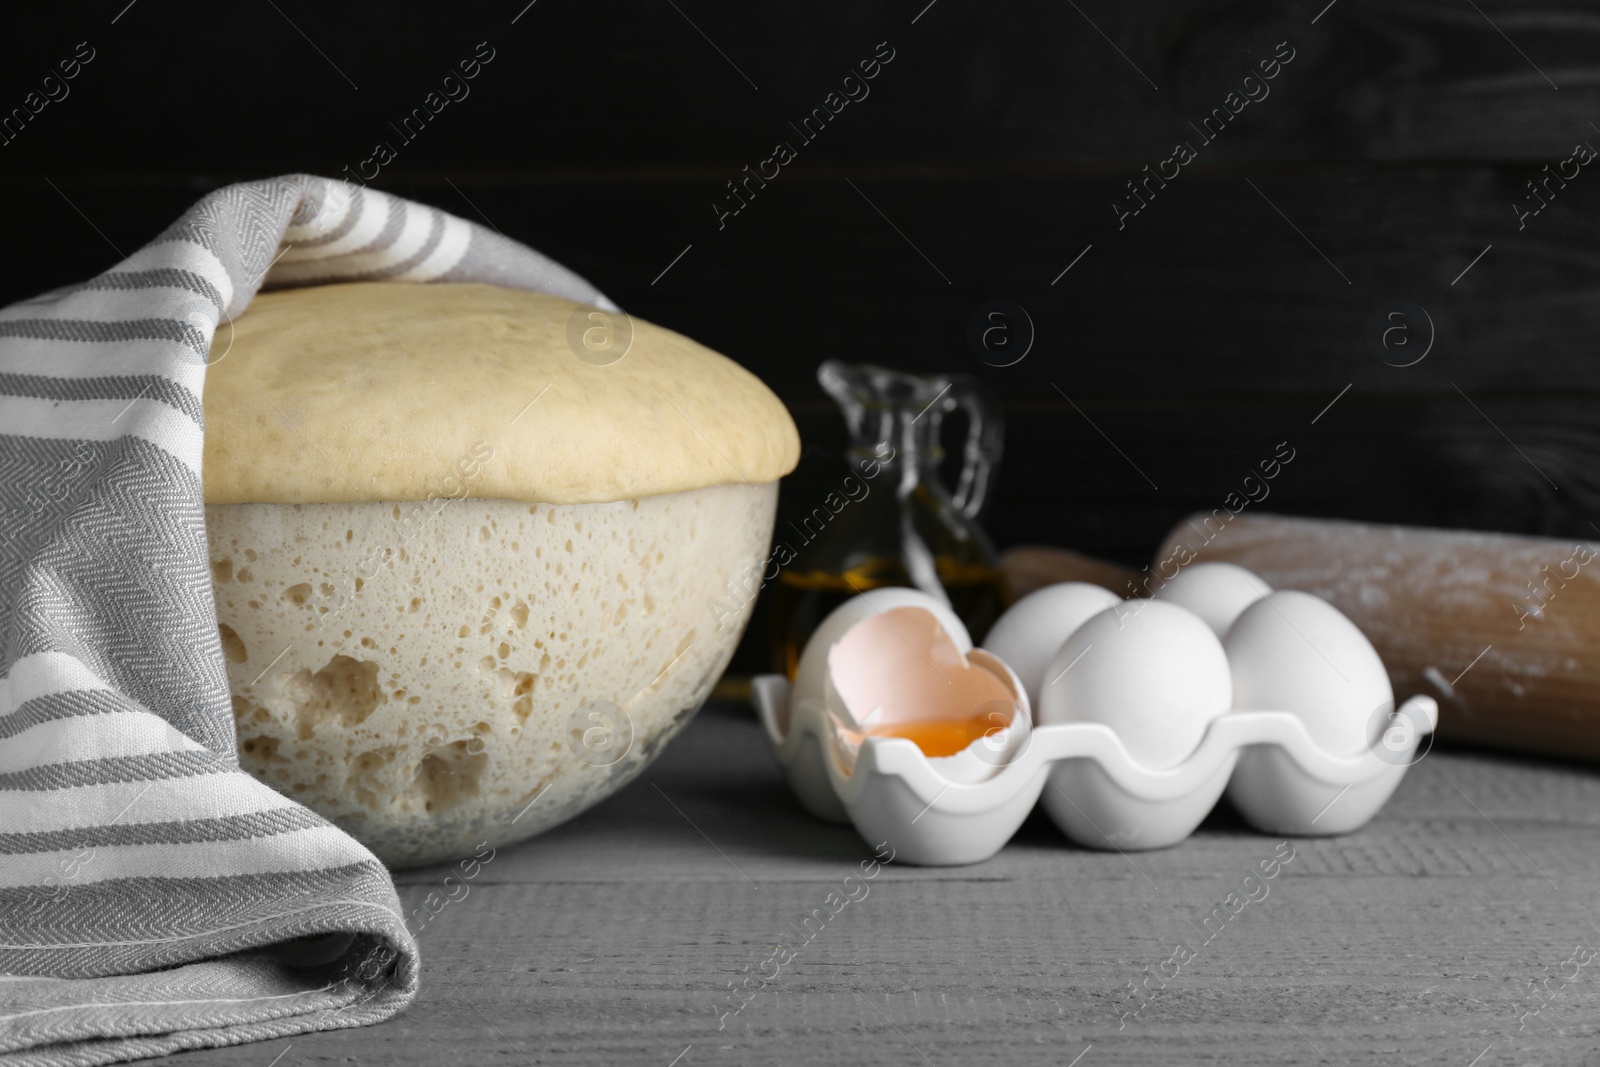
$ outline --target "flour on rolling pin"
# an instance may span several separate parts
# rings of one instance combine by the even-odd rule
[[[1487,533],[1240,515],[1218,530],[1212,516],[1194,516],[1171,531],[1150,571],[1152,587],[1191,560],[1229,560],[1256,572],[1276,588],[1305,590],[1332,602],[1365,632],[1389,669],[1397,700],[1422,692],[1440,700],[1440,737],[1582,758],[1600,759],[1600,549],[1595,543]]]

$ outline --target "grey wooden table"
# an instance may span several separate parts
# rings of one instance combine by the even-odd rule
[[[810,820],[790,797],[752,715],[740,705],[711,703],[640,781],[576,821],[499,855],[422,932],[423,988],[413,1007],[388,1024],[172,1057],[173,1061],[284,1067],[312,1064],[632,1064],[679,1067],[708,1064],[1332,1064],[1600,1063],[1600,774],[1582,768],[1436,751],[1413,768],[1390,805],[1364,831],[1341,838],[1280,841],[1251,832],[1224,808],[1179,848],[1126,856],[1075,849],[1038,813],[996,859],[969,868],[919,869],[892,863],[863,881],[860,864],[872,854],[852,830]],[[442,868],[401,873],[400,894],[409,909],[441,884]],[[1260,879],[1260,863],[1293,852],[1272,879]]]

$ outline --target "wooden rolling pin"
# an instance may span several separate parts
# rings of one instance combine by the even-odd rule
[[[1156,587],[1192,549],[1194,560],[1229,561],[1256,572],[1276,588],[1304,590],[1325,598],[1351,618],[1371,640],[1388,668],[1398,701],[1422,692],[1440,701],[1439,738],[1600,762],[1600,543],[1272,516],[1236,515],[1224,524],[1207,514],[1181,522],[1167,537],[1150,568],[1136,579]],[[1045,584],[1051,550],[1027,548],[1008,552],[1004,569],[1017,574],[1017,586]],[[1048,580],[1096,580],[1074,554]]]

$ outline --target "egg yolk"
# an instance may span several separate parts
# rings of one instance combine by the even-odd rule
[[[953,756],[966,749],[975,741],[994,731],[1003,729],[1009,725],[1009,719],[994,711],[988,711],[964,720],[925,721],[912,721],[870,726],[866,732],[867,736],[904,738],[916,744],[927,757],[934,758]]]

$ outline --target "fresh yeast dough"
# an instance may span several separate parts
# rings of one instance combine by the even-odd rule
[[[481,284],[356,283],[260,293],[236,321],[218,328],[205,386],[204,486],[207,504],[402,501],[462,493],[439,487],[470,457],[474,471],[465,496],[567,505],[622,500],[729,483],[767,484],[792,470],[799,457],[798,434],[785,406],[757,377],[727,358],[670,330],[615,312],[606,315],[624,342],[631,321],[632,341],[623,357],[603,367],[579,358],[583,330],[605,327],[587,308],[560,298]]]

